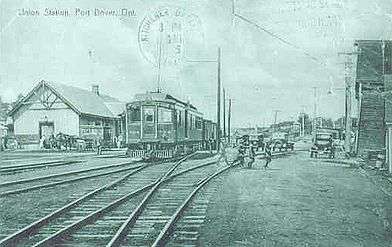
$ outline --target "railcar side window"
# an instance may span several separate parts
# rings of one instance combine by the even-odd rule
[[[178,120],[177,118],[177,120],[178,126],[182,126],[182,112],[179,110],[177,113]]]
[[[202,129],[202,120],[198,117],[197,117],[196,121],[196,125],[195,123],[197,129]]]
[[[139,121],[141,120],[140,111],[140,107],[138,106],[134,106],[136,107],[132,107],[130,113],[130,121],[137,122],[135,121]]]
[[[158,122],[163,123],[170,123],[172,120],[172,111],[168,109],[160,108],[159,107],[158,114]]]
[[[152,109],[145,109],[144,113],[145,117],[145,121],[148,122],[154,122],[154,110]]]

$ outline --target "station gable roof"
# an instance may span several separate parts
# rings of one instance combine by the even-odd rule
[[[114,118],[118,116],[125,108],[125,104],[117,99],[107,95],[102,94],[98,95],[90,91],[67,85],[59,83],[55,83],[46,81],[41,81],[30,93],[11,110],[10,115],[11,115],[18,110],[20,106],[30,98],[34,93],[37,90],[43,86],[46,86],[53,92],[71,108],[79,114],[91,115],[110,118]]]

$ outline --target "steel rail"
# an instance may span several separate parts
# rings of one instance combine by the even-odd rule
[[[52,243],[66,235],[67,235],[93,221],[100,217],[107,212],[119,206],[126,201],[139,194],[153,187],[158,183],[161,178],[158,178],[157,180],[136,190],[129,193],[114,201],[82,218],[68,226],[58,231],[37,243],[33,247],[51,246]],[[209,162],[189,168],[180,172],[166,177],[162,182],[163,183],[167,182],[172,179],[181,175],[202,167],[208,166],[217,163],[214,161]]]
[[[0,241],[0,246],[12,246],[18,242],[22,238],[28,236],[32,232],[36,231],[40,227],[46,224],[60,215],[66,212],[75,207],[84,201],[92,197],[100,192],[108,189],[120,183],[129,177],[135,174],[149,166],[146,164],[129,173],[118,179],[112,182],[94,190],[71,202],[55,211],[36,221],[32,223],[11,235],[1,240]]]
[[[90,175],[88,175],[76,178],[54,182],[39,185],[28,187],[27,187],[20,189],[13,190],[2,192],[0,193],[0,197],[6,196],[8,195],[17,194],[34,190],[51,187],[62,184],[69,183],[97,177],[118,173],[135,169],[135,167],[131,167],[129,168],[125,168],[119,169],[112,171]]]
[[[65,162],[65,160],[53,160],[51,161],[47,161],[32,163],[22,164],[18,165],[4,166],[0,166],[0,170],[12,168],[16,168],[28,166],[33,166],[37,165],[50,164],[62,162]]]
[[[160,178],[158,178],[156,182],[145,197],[144,197],[142,201],[136,208],[123,224],[121,226],[111,240],[106,246],[107,247],[113,247],[118,246],[120,245],[128,230],[136,221],[144,209],[154,193],[156,192],[160,185],[164,183],[171,174],[177,168],[179,164],[176,164],[165,174]],[[211,162],[207,163],[209,164],[213,164],[217,162],[215,161]]]
[[[33,186],[20,189],[13,190],[2,192],[0,192],[0,197],[6,196],[8,195],[17,194],[34,190],[51,187],[62,184],[74,182],[96,177],[108,175],[136,169],[142,165],[139,166],[121,169],[116,170],[103,173],[96,174],[84,176],[77,178],[71,179],[55,182],[48,183],[40,185]],[[187,156],[183,158],[179,161],[177,161],[181,163],[183,159],[184,160],[195,155],[197,153],[193,153],[193,154]],[[126,163],[121,163],[116,165],[118,166],[121,166],[133,163],[134,162],[124,162]],[[14,184],[19,182],[18,181],[12,181],[8,183]],[[91,169],[99,170],[100,166],[96,168],[92,168],[88,171],[91,171]],[[111,168],[117,166],[115,165],[116,166],[109,167],[111,166],[107,166],[105,167]],[[168,162],[172,159],[169,159]],[[74,172],[69,172],[72,173]]]
[[[165,225],[154,242],[151,246],[152,247],[163,246],[167,239],[171,234],[174,227],[176,223],[186,209],[186,208],[197,193],[197,192],[211,180],[222,173],[233,167],[234,166],[228,166],[224,168],[205,178],[197,184],[197,186],[189,195],[180,206]]]
[[[88,172],[101,170],[118,167],[124,166],[136,163],[137,162],[124,162],[122,163],[109,165],[96,167],[86,169],[82,169],[74,171],[68,172],[60,173],[44,176],[37,177],[33,178],[18,180],[1,183],[0,182],[0,187],[8,186],[10,185],[26,183],[34,181],[44,180],[46,179],[59,177],[73,175]],[[138,169],[138,166],[134,167]]]
[[[37,156],[13,157],[3,158],[1,161],[1,162],[6,163],[15,162],[30,161],[38,163],[42,160],[44,161],[48,159],[54,161],[58,160],[63,157],[71,159],[76,159],[88,157],[91,157],[96,154],[94,153],[77,154],[73,155],[65,155],[65,157],[63,151],[62,153],[58,152],[55,156]],[[46,155],[51,154],[53,153],[46,153]]]
[[[18,231],[12,234],[5,238],[0,240],[0,247],[7,246],[14,246],[18,242],[22,240],[22,238],[27,237],[34,232],[39,228],[53,220],[58,217],[62,214],[74,208],[81,203],[89,199],[97,194],[114,186],[123,181],[129,177],[152,165],[146,164],[141,166],[135,170],[114,181],[86,194],[79,198],[62,207],[38,220],[32,223]],[[184,160],[194,155],[194,153],[180,160]],[[153,187],[153,183],[148,186]],[[175,175],[180,175],[179,173]]]
[[[12,166],[0,167],[0,173],[7,173],[19,171],[35,169],[50,167],[60,166],[67,165],[85,162],[83,161],[58,161],[56,162],[45,162],[33,164],[20,165]]]
[[[284,156],[292,154],[293,154],[298,150],[291,151],[291,150],[289,151],[279,152],[275,152],[271,154],[272,157],[276,157],[277,155],[277,157]],[[266,157],[264,153],[256,153],[256,156],[255,157],[259,159],[265,159]]]

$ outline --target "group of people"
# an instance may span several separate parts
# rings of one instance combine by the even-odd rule
[[[2,136],[4,137],[0,137],[0,151],[4,151],[8,149],[12,150],[16,149],[21,148],[20,144],[17,140],[16,138],[13,138],[9,136]]]
[[[239,165],[240,167],[251,168],[252,168],[255,161],[256,156],[256,152],[258,148],[258,147],[253,144],[246,141],[247,140],[242,140],[238,146],[237,151],[237,153],[235,159],[230,163],[228,162],[227,157],[226,149],[227,145],[226,143],[222,143],[220,150],[220,156],[218,162],[219,162],[223,159],[227,165],[232,165],[230,166]],[[266,145],[264,145],[264,153],[265,157],[264,169],[267,169],[272,160],[272,148],[271,144],[266,143]]]
[[[59,150],[63,147],[68,150],[69,148],[70,150],[72,146],[74,141],[73,137],[63,133],[59,132],[57,135],[52,134],[48,137],[44,135],[41,138],[39,143],[40,149],[59,149]]]

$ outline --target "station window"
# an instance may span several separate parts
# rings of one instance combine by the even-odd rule
[[[145,117],[145,121],[148,122],[154,122],[154,110],[152,109],[146,109],[144,112]]]
[[[130,121],[135,122],[140,121],[141,119],[140,115],[140,111],[141,111],[139,106],[135,106],[130,109]]]

